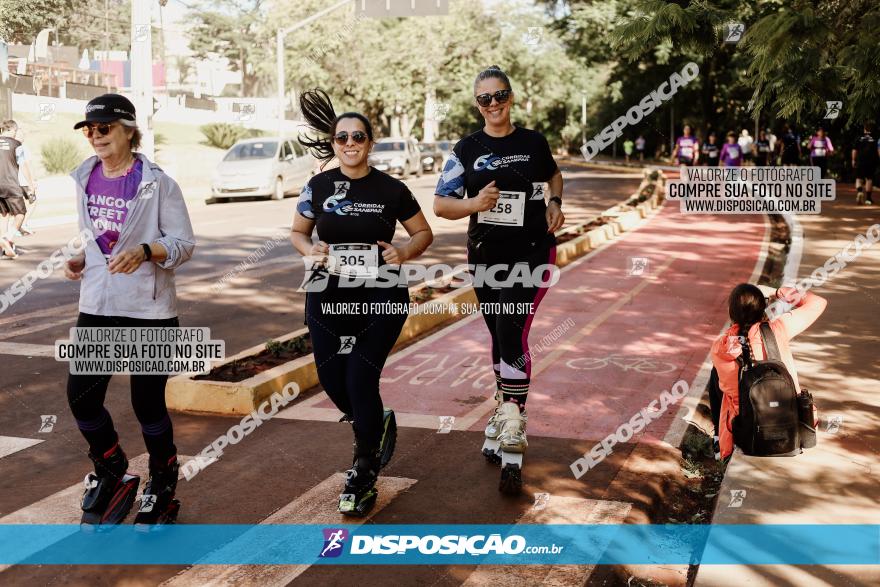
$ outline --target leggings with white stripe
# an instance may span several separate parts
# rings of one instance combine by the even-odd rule
[[[497,388],[501,393],[504,401],[515,401],[523,408],[528,397],[532,363],[528,343],[529,331],[539,304],[549,288],[533,284],[518,284],[497,288],[479,283],[477,277],[499,264],[507,265],[505,269],[495,271],[493,276],[500,281],[507,281],[510,275],[534,275],[539,265],[554,265],[556,257],[555,239],[549,239],[543,243],[537,243],[529,254],[520,260],[508,262],[502,260],[510,254],[499,250],[499,245],[483,242],[478,246],[468,241],[468,263],[474,265],[475,279],[474,289],[481,307],[482,314],[491,336],[493,368],[495,372]],[[544,283],[549,283],[549,270],[542,271]],[[528,272],[516,265],[528,265]]]

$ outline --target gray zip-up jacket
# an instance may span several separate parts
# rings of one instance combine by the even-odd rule
[[[161,243],[168,252],[167,259],[163,263],[144,262],[131,274],[110,274],[107,261],[95,240],[88,240],[85,249],[85,267],[81,280],[79,311],[93,315],[118,316],[147,319],[165,319],[177,316],[174,269],[191,258],[195,245],[192,227],[180,187],[155,164],[139,153],[133,154],[143,162],[142,179],[136,196],[127,214],[114,250],[122,251],[146,243]],[[91,172],[99,160],[92,155],[71,174],[77,186],[79,229],[99,234],[91,221],[85,189]]]

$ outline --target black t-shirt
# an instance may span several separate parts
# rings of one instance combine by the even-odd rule
[[[369,173],[362,178],[352,179],[344,175],[338,167],[318,174],[311,178],[301,190],[297,205],[297,212],[304,217],[315,221],[319,239],[329,244],[348,243],[364,243],[375,244],[378,240],[390,243],[394,235],[397,221],[406,221],[420,211],[420,206],[407,186],[402,182],[371,167]]]
[[[474,244],[488,243],[518,248],[525,247],[554,238],[548,232],[544,185],[554,176],[558,169],[547,141],[540,132],[516,126],[512,133],[504,137],[493,137],[480,130],[461,140],[456,144],[438,182],[435,192],[439,196],[459,198],[474,198],[481,189],[494,180],[496,186],[503,192],[524,192],[522,226],[480,223],[477,214],[471,215],[468,233],[469,240]]]
[[[857,152],[857,162],[859,166],[876,166],[878,162],[878,148],[880,148],[880,141],[876,140],[870,133],[865,133],[854,143],[854,148]]]
[[[717,143],[713,144],[707,142],[702,144],[701,151],[707,160],[718,162],[720,155],[720,147]]]
[[[10,187],[19,188],[19,167],[16,155],[16,151],[21,144],[18,140],[8,137],[0,136],[0,185]]]

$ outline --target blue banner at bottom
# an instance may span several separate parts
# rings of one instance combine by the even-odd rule
[[[0,525],[0,564],[98,565],[195,564],[502,564],[582,565],[609,564],[709,564],[880,565],[880,525],[413,525],[260,525],[182,525],[158,526],[145,533],[132,526],[117,526],[84,532],[78,525]]]

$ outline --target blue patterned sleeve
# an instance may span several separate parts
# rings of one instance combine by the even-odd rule
[[[458,154],[453,151],[448,159],[440,176],[435,192],[436,196],[451,197],[461,199],[465,197],[465,169],[459,158]]]

